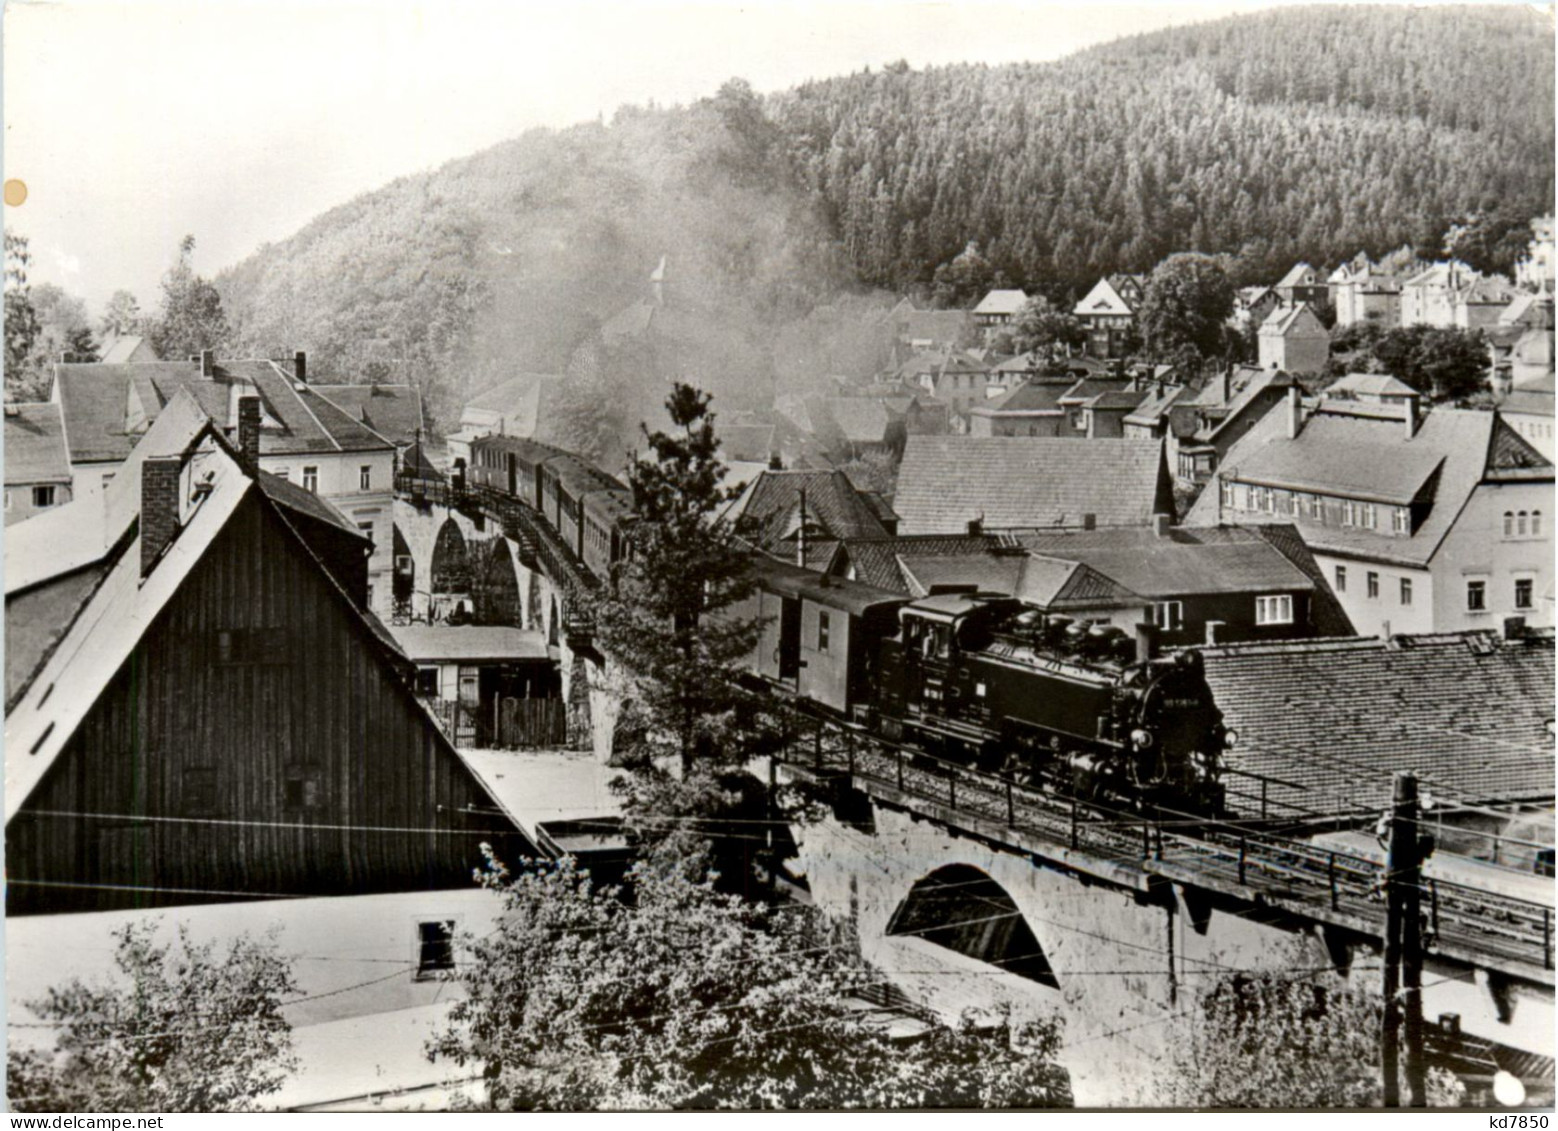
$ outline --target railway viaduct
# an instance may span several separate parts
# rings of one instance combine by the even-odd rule
[[[971,771],[929,772],[902,753],[848,727],[821,728],[770,767],[775,780],[820,783],[835,799],[831,817],[792,828],[810,901],[855,933],[866,956],[907,1000],[951,1020],[968,1013],[1060,1018],[1064,1027],[1062,1058],[1081,1106],[1164,1103],[1173,1059],[1199,991],[1213,980],[1245,972],[1306,979],[1327,972],[1372,992],[1380,991],[1383,914],[1375,867],[1265,841],[1204,840],[1133,822],[1084,821],[1043,799]],[[542,631],[557,650],[573,740],[608,762],[622,693],[587,632],[593,579],[537,513],[519,505],[401,494],[395,505],[396,554],[411,557],[413,614],[441,616],[470,595],[472,575],[508,593],[516,624]],[[1552,912],[1449,906],[1424,969],[1423,1011],[1430,1025],[1456,1025],[1470,1037],[1516,1052],[1529,1088],[1551,1090],[1554,1022]],[[1475,929],[1479,915],[1508,920],[1507,928]]]

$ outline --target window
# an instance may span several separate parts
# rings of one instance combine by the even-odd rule
[[[1392,514],[1392,527],[1393,533],[1402,534],[1407,534],[1411,533],[1410,516],[1410,510],[1406,507],[1395,507]]]
[[[1370,599],[1379,597],[1379,574],[1374,571],[1369,571],[1366,577],[1367,595]]]
[[[1512,511],[1507,511],[1503,513],[1503,535],[1506,539],[1512,537],[1514,533],[1514,515]]]
[[[320,805],[320,784],[318,771],[312,767],[297,766],[288,768],[284,782],[284,807],[289,810],[312,810]]]
[[[454,934],[455,922],[451,920],[420,921],[417,926],[417,978],[425,978],[454,969]]]
[[[1183,626],[1183,609],[1182,602],[1177,601],[1157,602],[1153,608],[1153,622],[1158,628],[1169,631],[1180,630]]]
[[[1300,493],[1294,492],[1287,495],[1287,500],[1288,504],[1287,513],[1293,517],[1300,517],[1303,509],[1303,497]]]
[[[370,465],[361,465],[359,475],[359,488],[362,492],[371,490],[371,472],[372,470]]]
[[[1234,484],[1227,480],[1221,480],[1220,485],[1222,506],[1227,509],[1232,509],[1234,506]],[[1184,456],[1181,461],[1184,462]]]
[[[1540,536],[1542,532],[1541,529],[1541,513],[1538,509],[1531,512],[1531,523],[1530,532],[1532,536]]]
[[[1360,525],[1369,529],[1373,529],[1377,528],[1377,516],[1376,507],[1372,504],[1361,504],[1359,508],[1360,514]]]
[[[1527,610],[1533,608],[1533,578],[1516,578],[1514,585],[1514,604],[1517,609]]]
[[[1290,595],[1257,596],[1256,621],[1257,625],[1282,624],[1292,624],[1292,599]]]
[[[1467,582],[1467,611],[1486,611],[1486,582],[1482,580],[1472,580]]]
[[[1413,589],[1412,580],[1408,578],[1402,578],[1399,583],[1400,587],[1399,593],[1400,597],[1400,603],[1403,607],[1412,605]]]
[[[827,653],[829,649],[830,625],[830,615],[826,612],[820,612],[818,623],[818,639],[817,650],[821,653]]]
[[[209,767],[184,769],[182,784],[182,809],[185,816],[209,816],[217,810],[216,769]]]
[[[302,471],[302,485],[305,490],[316,493],[318,492],[318,470],[317,466],[305,466]]]
[[[32,502],[35,509],[51,508],[55,502],[56,487],[50,486],[36,486],[32,488]]]
[[[1315,495],[1310,497],[1310,515],[1312,519],[1319,521],[1323,520],[1324,516],[1324,501],[1322,496]]]
[[[438,693],[439,683],[439,673],[436,667],[418,668],[417,677],[417,692],[422,695],[436,697]]]
[[[1347,572],[1345,566],[1339,565],[1335,567],[1335,578],[1334,587],[1336,592],[1341,593],[1346,591]]]
[[[1528,512],[1521,510],[1516,517],[1516,530],[1517,536],[1522,537],[1526,536],[1528,524]]]

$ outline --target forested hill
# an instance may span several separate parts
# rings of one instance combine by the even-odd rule
[[[1275,11],[1123,39],[1050,64],[873,70],[759,98],[738,81],[690,108],[621,110],[611,123],[535,132],[423,175],[405,178],[323,215],[292,238],[264,249],[216,279],[241,348],[276,355],[304,347],[320,358],[320,371],[360,379],[368,369],[423,381],[452,404],[467,390],[521,369],[602,371],[599,327],[648,293],[648,273],[667,256],[665,336],[619,338],[616,372],[688,377],[757,403],[804,376],[847,371],[859,344],[848,339],[871,287],[894,293],[926,282],[973,240],[1010,281],[1065,299],[1108,271],[1143,270],[1178,249],[1231,253],[1239,282],[1276,279],[1298,258],[1329,266],[1363,249],[1377,255],[1407,243],[1436,254],[1451,221],[1472,213],[1499,214],[1515,224],[1550,210],[1554,191],[1552,27],[1523,7],[1329,7]]]
[[[862,279],[896,288],[924,279],[971,240],[1016,283],[1085,286],[1105,271],[1146,269],[1170,251],[1189,249],[1237,254],[1243,280],[1281,275],[1297,258],[1332,264],[1363,249],[1378,254],[1410,242],[1428,251],[1459,214],[1499,209],[1527,216],[1550,212],[1553,195],[1553,38],[1549,21],[1521,7],[1422,8],[1329,6],[1281,10],[1127,38],[1051,64],[943,67],[916,72],[902,66],[811,84],[772,100],[774,117],[795,140],[809,183],[822,197]]]

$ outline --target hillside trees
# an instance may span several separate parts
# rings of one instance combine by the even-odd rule
[[[567,860],[510,875],[490,868],[482,882],[504,893],[506,911],[499,931],[472,943],[473,961],[460,965],[466,996],[451,1009],[451,1026],[431,1044],[431,1056],[482,1067],[492,1106],[502,1110],[727,1109],[1064,1106],[1069,1103],[1067,1078],[1053,1063],[1060,1036],[1053,1024],[1000,1025],[986,1032],[940,1028],[906,1048],[867,1026],[845,1001],[853,990],[881,979],[856,957],[853,944],[826,930],[813,909],[793,904],[764,905],[721,894],[704,878],[640,864],[628,874],[626,894],[597,888]]]
[[[1490,363],[1486,339],[1481,331],[1419,325],[1394,329],[1379,337],[1371,347],[1376,370],[1394,376],[1436,401],[1454,401],[1469,397],[1484,387]]]
[[[290,1025],[279,1013],[284,1000],[297,991],[289,965],[270,938],[237,937],[221,952],[212,944],[195,944],[181,927],[175,943],[157,943],[157,923],[143,920],[115,931],[118,981],[93,986],[74,979],[27,1006],[42,1021],[59,1023],[56,1050],[29,1049],[12,1042],[7,1063],[7,1094],[14,1111],[119,1111],[218,1112],[253,1110],[261,1099],[277,1090],[297,1063],[291,1051]]]

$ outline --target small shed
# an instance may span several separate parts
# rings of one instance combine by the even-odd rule
[[[391,627],[397,643],[417,668],[417,691],[439,714],[459,747],[503,748],[527,746],[554,747],[563,744],[566,714],[555,648],[548,646],[543,632],[504,626],[460,626],[411,624]]]

